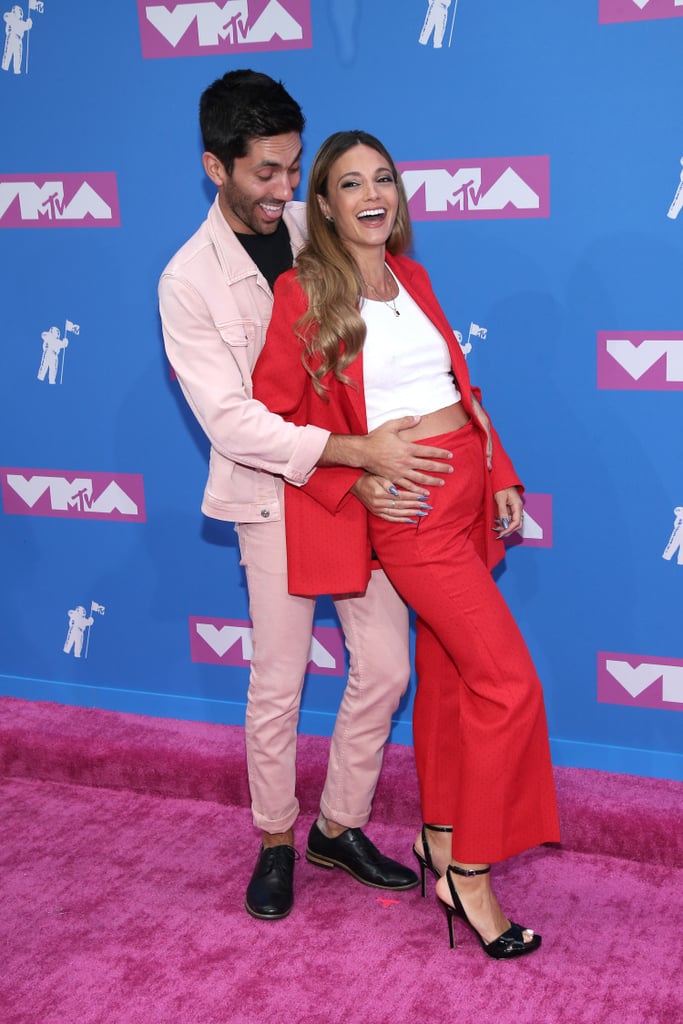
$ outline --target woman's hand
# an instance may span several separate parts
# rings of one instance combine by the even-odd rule
[[[350,490],[370,513],[389,522],[398,523],[415,523],[427,515],[431,507],[427,503],[429,492],[424,488],[416,488],[415,492],[397,489],[390,480],[368,474],[359,478]]]
[[[494,527],[498,534],[499,539],[510,535],[516,531],[521,529],[523,520],[523,503],[517,488],[512,487],[498,491],[494,495],[498,511],[498,515]]]
[[[472,402],[473,412],[484,429],[487,435],[486,456],[488,469],[492,470],[493,442],[489,418],[476,398],[472,394]]]

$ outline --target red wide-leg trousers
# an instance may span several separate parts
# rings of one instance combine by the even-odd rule
[[[432,511],[417,524],[392,524],[371,516],[371,539],[376,554],[397,590],[417,614],[416,670],[418,682],[413,719],[414,741],[424,821],[453,827],[453,857],[463,863],[494,863],[540,843],[559,841],[559,827],[542,689],[526,644],[485,562],[485,529],[486,469],[481,439],[471,423],[457,431],[425,442],[453,451],[453,469],[444,486],[431,490]]]

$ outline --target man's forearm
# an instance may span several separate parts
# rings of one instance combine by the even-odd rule
[[[368,444],[368,435],[343,435],[331,434],[318,461],[318,466],[346,466],[356,468],[361,468],[365,467],[364,455],[367,460]]]
[[[405,427],[410,424],[406,421],[393,421],[387,429],[383,428],[366,435],[346,435],[330,434],[317,466],[343,466],[368,472],[372,474],[391,479],[398,479],[418,467],[421,461],[422,450],[415,445],[400,438],[397,425]]]

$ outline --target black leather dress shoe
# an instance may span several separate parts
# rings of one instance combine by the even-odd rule
[[[277,920],[285,917],[290,913],[293,903],[293,881],[294,863],[299,856],[292,846],[278,845],[270,848],[261,847],[254,871],[247,888],[245,903],[246,910],[254,917],[265,920]]]
[[[311,863],[328,868],[339,867],[345,870],[362,883],[378,888],[394,890],[408,890],[418,885],[417,875],[409,868],[381,854],[378,850],[359,828],[349,828],[335,839],[326,837],[315,822],[309,833],[306,855],[306,859]]]

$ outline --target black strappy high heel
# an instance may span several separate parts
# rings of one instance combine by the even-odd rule
[[[421,837],[423,848],[423,855],[420,854],[415,846],[413,846],[413,852],[420,866],[421,882],[421,893],[423,898],[426,897],[426,871],[429,870],[436,880],[441,876],[433,864],[429,844],[427,839],[426,830],[448,833],[452,833],[452,827],[424,824],[421,831]]]
[[[486,954],[494,959],[510,959],[530,953],[539,948],[541,944],[541,936],[513,922],[510,928],[490,943],[486,943],[468,918],[454,884],[451,875],[470,876],[486,874],[490,872],[490,866],[480,870],[464,869],[450,864],[445,873],[453,905],[449,904],[440,897],[438,897],[446,910],[449,930],[450,948],[454,948],[453,918],[456,914],[472,929],[479,940]],[[524,941],[524,931],[531,932],[532,938],[528,943]]]

